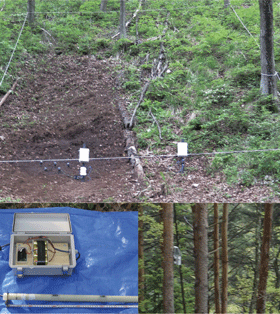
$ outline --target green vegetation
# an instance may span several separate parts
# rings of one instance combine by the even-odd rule
[[[36,16],[36,22],[33,29],[26,24],[7,77],[0,89],[0,93],[5,93],[11,86],[17,75],[18,68],[32,55],[45,53],[51,49],[58,54],[94,54],[97,59],[110,58],[119,58],[121,65],[116,65],[116,70],[121,74],[123,91],[130,102],[128,110],[132,112],[140,96],[145,80],[149,78],[154,59],[158,59],[162,40],[169,71],[163,77],[155,79],[151,84],[144,100],[137,112],[137,124],[135,129],[140,147],[149,149],[159,152],[168,145],[183,138],[189,143],[189,153],[221,151],[267,149],[278,148],[280,138],[279,115],[275,101],[259,94],[260,76],[260,50],[255,41],[259,42],[259,10],[258,3],[252,0],[233,0],[231,4],[252,34],[253,39],[243,27],[232,10],[223,8],[223,1],[205,0],[194,1],[180,0],[169,1],[161,0],[154,1],[146,0],[144,6],[138,15],[138,23],[134,18],[128,28],[128,40],[111,39],[118,32],[119,14],[119,0],[108,1],[107,13],[99,11],[100,1],[92,0],[84,1],[80,0],[58,1],[36,1]],[[279,152],[264,152],[213,156],[209,172],[224,170],[229,183],[237,183],[249,186],[269,176],[273,182],[280,179]],[[0,12],[0,77],[2,77],[26,14],[26,2],[19,0],[6,0],[5,8]],[[280,61],[279,0],[274,5],[275,32],[274,36],[276,69],[278,69]],[[139,5],[139,0],[126,0],[127,21]],[[157,126],[149,114],[150,109],[161,127],[163,140],[160,140]],[[138,28],[140,44],[136,45],[136,32]],[[161,40],[164,28],[166,31]]]

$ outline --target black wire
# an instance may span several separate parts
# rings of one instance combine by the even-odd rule
[[[0,251],[5,247],[10,245],[10,243],[0,246]]]
[[[70,251],[62,250],[54,247],[55,250],[58,251],[68,253],[70,253]]]
[[[78,257],[76,257],[76,262],[80,257],[80,253],[78,251],[77,255],[78,253]]]

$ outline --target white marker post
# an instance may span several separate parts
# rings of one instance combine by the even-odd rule
[[[79,153],[79,162],[89,162],[89,149],[87,148],[80,148]]]
[[[178,142],[177,145],[177,156],[179,157],[183,157],[188,155],[188,143],[182,142]]]
[[[181,160],[181,168],[179,172],[182,173],[184,172],[185,161],[184,157],[188,156],[188,143],[186,143],[182,141],[183,142],[178,142],[177,145],[177,155],[178,157],[182,157]],[[179,161],[178,162],[179,164]]]
[[[87,174],[87,169],[84,164],[85,162],[89,162],[89,149],[87,148],[80,148],[79,153],[79,162],[83,163],[82,164],[82,165],[80,169],[80,176],[85,177]]]

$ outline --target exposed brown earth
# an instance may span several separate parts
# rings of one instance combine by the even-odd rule
[[[0,128],[0,160],[77,159],[79,150],[85,142],[90,151],[90,157],[125,157],[126,153],[123,122],[118,109],[118,98],[113,71],[113,61],[97,60],[89,56],[71,56],[48,54],[27,61],[19,72],[20,80],[15,92],[0,108],[1,123]],[[25,163],[0,163],[0,201],[17,200],[23,202],[99,202],[107,201],[118,202],[135,202],[144,201],[161,202],[165,201],[180,202],[258,202],[268,201],[276,202],[280,200],[267,185],[260,184],[249,188],[238,186],[231,187],[226,184],[223,175],[219,174],[214,177],[206,173],[205,169],[210,159],[201,158],[188,158],[186,162],[187,171],[183,174],[177,173],[180,168],[175,159],[142,159],[147,180],[142,185],[137,181],[132,168],[127,159],[90,161],[89,165],[92,169],[85,181],[77,180],[73,177],[79,174],[79,161],[69,161],[69,166],[64,162],[58,162],[55,168],[53,162],[45,162],[41,166],[39,162]],[[168,147],[166,153],[173,153]],[[62,171],[58,172],[57,167],[61,167]],[[44,171],[45,166],[48,170]]]

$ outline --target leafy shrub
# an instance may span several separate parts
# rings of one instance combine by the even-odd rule
[[[140,81],[126,81],[123,85],[124,88],[128,90],[138,90],[141,86],[139,82]]]
[[[260,85],[260,67],[254,65],[249,63],[248,65],[240,67],[237,67],[232,69],[227,73],[228,77],[231,77],[232,81],[235,86],[249,87],[253,86],[256,87],[259,83]]]
[[[210,89],[203,91],[204,101],[202,102],[202,106],[209,107],[213,108],[213,106],[217,106],[222,107],[228,105],[231,101],[233,97],[234,89],[229,86],[225,84],[221,85],[219,85],[211,89]]]
[[[105,38],[97,38],[96,40],[95,38],[93,45],[93,49],[94,51],[98,51],[102,50],[106,48],[109,48],[111,45],[111,41]]]

